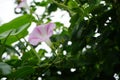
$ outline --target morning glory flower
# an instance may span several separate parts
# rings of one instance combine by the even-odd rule
[[[47,42],[45,43],[49,46],[53,45],[52,44],[50,40],[51,35],[52,36],[54,28],[55,28],[55,24],[53,23],[47,23],[49,24],[44,24],[36,26],[30,34],[28,40],[29,43],[35,46],[39,44],[41,42]]]
[[[16,8],[22,8],[29,9],[29,7],[27,3],[27,0],[21,0],[21,1]]]

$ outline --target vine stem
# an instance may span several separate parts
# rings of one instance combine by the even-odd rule
[[[0,57],[2,57],[2,55],[4,52],[5,48],[5,44],[8,38],[11,34],[13,30],[10,30],[10,31],[3,42],[4,43],[0,45],[0,48],[3,48],[1,49],[0,50],[1,50],[0,53]],[[2,61],[2,58],[0,58],[0,61]]]
[[[30,45],[24,38],[24,40],[31,48],[31,49],[36,56],[38,60],[38,66],[41,60],[39,56],[33,47],[32,45],[31,47],[31,43]]]
[[[74,12],[67,6],[62,3],[58,3],[57,1],[53,0],[52,1],[52,2],[65,10],[66,10],[70,13],[68,14],[71,15],[71,17]]]
[[[40,60],[41,60],[39,56],[33,47],[23,38],[26,43],[31,47],[31,49],[36,57],[37,57],[38,61],[38,63],[37,63],[39,66]],[[22,41],[18,38],[18,36],[15,37],[24,45]],[[26,47],[27,46],[23,46],[25,47],[27,51],[29,51]]]

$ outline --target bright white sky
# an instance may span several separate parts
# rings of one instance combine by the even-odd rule
[[[14,13],[14,9],[16,5],[14,4],[15,0],[0,0],[0,22],[4,23],[8,22],[14,18],[18,16],[19,15],[15,15]]]
[[[11,20],[20,15],[17,14],[17,16],[14,12],[14,8],[18,5],[15,4],[15,0],[0,0],[0,24],[1,22],[4,23],[9,22]],[[52,13],[52,16],[55,15],[52,19],[54,21],[52,22],[59,21],[65,24],[65,26],[69,27],[67,26],[71,25],[69,23],[69,18],[70,20],[68,13],[67,13],[64,11],[59,10],[55,13]],[[40,13],[44,11],[40,9],[42,9],[43,8],[38,8],[36,12],[36,13]],[[28,0],[31,1],[33,0]]]

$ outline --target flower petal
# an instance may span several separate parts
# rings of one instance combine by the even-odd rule
[[[33,38],[29,39],[30,44],[35,45],[37,45],[40,41],[40,39],[38,38]]]
[[[27,2],[27,0],[21,0],[21,1],[17,7],[15,8],[24,8],[29,9]]]
[[[51,45],[49,38],[51,37],[53,33],[53,29],[55,28],[55,24],[53,23],[49,23],[47,24],[43,24],[36,27],[34,29],[29,36],[28,41],[31,43],[29,44],[35,45],[39,44],[38,43],[43,41],[50,45]]]
[[[41,34],[38,29],[38,27],[35,27],[31,34],[29,35],[28,42],[29,40],[30,44],[35,45],[37,45],[39,42],[44,41],[41,35],[39,34]]]
[[[51,37],[53,33],[53,29],[55,28],[55,24],[53,23],[48,23],[46,26],[47,35],[50,37]]]
[[[38,25],[37,29],[42,37],[47,36],[47,32],[45,28],[45,24],[43,24],[39,26]]]

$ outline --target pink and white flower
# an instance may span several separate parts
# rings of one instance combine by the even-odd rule
[[[29,9],[29,7],[27,3],[27,0],[21,0],[21,1],[16,8],[22,8]]]
[[[29,44],[35,45],[40,44],[38,43],[45,41],[43,42],[47,42],[45,43],[49,46],[53,45],[52,44],[50,40],[51,35],[52,36],[54,28],[55,28],[55,24],[53,23],[49,23],[47,24],[43,24],[35,27],[34,29],[29,36],[28,41],[31,43]]]

